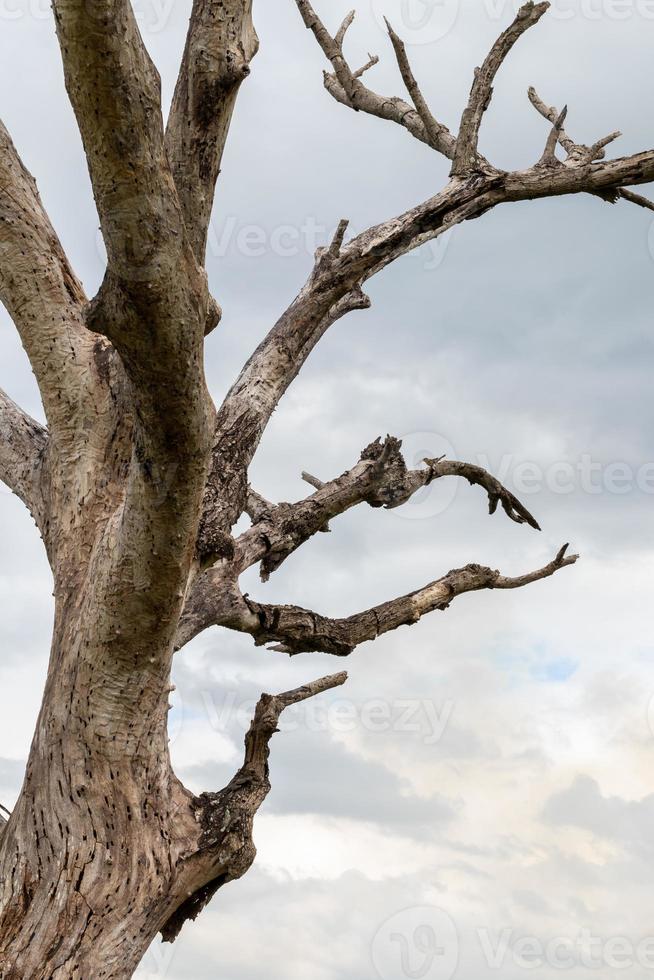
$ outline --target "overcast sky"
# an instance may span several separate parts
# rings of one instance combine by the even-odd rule
[[[402,260],[371,283],[372,311],[351,315],[331,330],[278,410],[253,467],[252,482],[268,499],[297,499],[307,493],[301,470],[329,479],[355,463],[363,446],[388,432],[403,438],[410,463],[441,454],[483,463],[517,491],[545,528],[541,534],[488,514],[484,495],[466,485],[437,485],[397,513],[359,508],[295,554],[265,587],[250,575],[246,587],[258,598],[297,602],[343,616],[421,586],[451,569],[476,560],[515,575],[546,563],[565,540],[583,555],[583,563],[523,592],[464,596],[451,608],[355,652],[349,686],[291,715],[273,744],[272,793],[256,823],[257,865],[245,879],[226,888],[173,947],[154,946],[138,974],[139,980],[467,980],[603,976],[641,980],[654,974],[654,922],[650,884],[654,867],[654,645],[651,622],[654,563],[653,216],[644,210],[585,197],[507,206]],[[311,252],[346,215],[356,231],[429,197],[447,180],[447,164],[394,125],[347,111],[323,92],[321,55],[291,0],[259,0],[254,9],[262,47],[241,96],[224,162],[210,239],[208,273],[226,315],[207,345],[207,373],[218,402],[238,369],[307,277]],[[541,155],[548,128],[525,97],[532,83],[548,103],[570,106],[567,127],[575,139],[590,142],[620,127],[616,154],[652,147],[654,4],[651,0],[557,0],[550,14],[524,38],[501,72],[482,133],[482,151],[499,166],[525,167]],[[43,0],[0,0],[0,113],[39,185],[50,215],[90,295],[102,281],[103,255],[83,153],[66,98],[52,17]],[[192,790],[218,789],[238,767],[252,700],[263,690],[282,691],[340,666],[318,655],[289,660],[253,647],[250,639],[215,630],[200,638],[177,659],[171,731],[175,769]],[[19,789],[45,676],[52,612],[51,581],[38,536],[20,502],[0,486],[0,801],[11,807]],[[386,12],[407,41],[414,66],[437,117],[456,126],[476,66],[516,9],[505,0],[362,0],[349,43],[353,63],[364,63],[368,50],[383,57],[369,82],[389,94],[402,94],[380,18]],[[172,92],[189,10],[186,0],[134,0],[146,42],[162,73],[166,103]],[[28,410],[41,418],[38,394],[15,333],[3,312],[0,324],[0,384]],[[334,28],[352,0],[315,0],[317,9]]]

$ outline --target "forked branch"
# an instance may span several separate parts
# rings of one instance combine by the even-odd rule
[[[294,552],[313,535],[329,529],[329,521],[364,502],[375,508],[394,509],[403,505],[419,490],[444,477],[459,477],[486,490],[489,498],[489,510],[492,515],[500,504],[508,517],[515,522],[540,530],[536,520],[514,495],[495,478],[481,467],[457,461],[425,459],[425,468],[409,471],[401,452],[401,441],[390,436],[383,441],[379,438],[364,450],[357,465],[334,480],[325,483],[305,473],[303,478],[317,488],[316,492],[304,500],[292,504],[282,503],[275,505],[258,500],[253,526],[236,540],[235,562],[240,571],[261,560],[261,576],[264,581]]]
[[[413,136],[450,159],[454,155],[455,139],[446,127],[437,121],[428,108],[411,70],[405,51],[400,50],[401,42],[389,26],[389,31],[407,88],[414,102],[413,106],[401,98],[382,96],[366,86],[361,80],[363,74],[378,63],[378,57],[372,55],[364,67],[356,71],[351,68],[344,54],[343,46],[346,35],[354,20],[354,10],[348,15],[335,36],[331,35],[308,0],[295,0],[307,29],[311,30],[333,69],[333,73],[325,73],[325,88],[336,100],[350,108],[393,122],[403,127]]]
[[[347,680],[347,673],[339,673],[310,683],[292,691],[277,695],[263,694],[257,705],[253,719],[245,738],[245,752],[244,763],[227,787],[217,793],[204,793],[193,802],[197,822],[202,830],[198,850],[185,861],[179,873],[177,891],[181,900],[161,929],[163,941],[174,942],[186,921],[194,921],[218,890],[229,882],[241,878],[250,868],[256,855],[253,839],[253,820],[271,788],[268,764],[271,738],[277,732],[281,715],[289,707],[343,685]]]
[[[560,114],[557,109],[546,105],[532,86],[528,91],[529,100],[539,113],[553,124],[553,129],[548,140],[548,147],[545,152],[550,157],[550,162],[554,162],[554,150],[558,141],[566,151],[569,161],[586,163],[605,158],[605,148],[622,135],[620,131],[613,132],[590,146],[575,143],[568,135],[563,128],[563,123],[566,118],[568,110],[567,105]]]
[[[459,176],[475,170],[479,164],[478,147],[479,135],[482,119],[491,102],[495,77],[510,51],[523,34],[537,23],[549,8],[549,2],[540,3],[528,2],[519,11],[512,25],[503,32],[493,46],[482,66],[476,70],[468,104],[463,113],[461,120],[452,170],[452,176]]]
[[[501,204],[568,194],[589,193],[611,202],[623,193],[624,184],[646,183],[654,179],[654,151],[602,163],[605,146],[617,136],[612,134],[560,166],[554,155],[555,142],[566,139],[562,114],[549,112],[554,129],[541,159],[525,171],[506,172],[495,169],[478,153],[479,128],[490,98],[495,75],[516,41],[545,14],[548,3],[525,3],[511,26],[500,37],[476,75],[457,141],[433,116],[412,72],[404,46],[391,27],[389,31],[401,74],[415,104],[383,98],[364,86],[360,71],[352,71],[342,48],[354,16],[350,13],[334,36],[327,29],[308,0],[295,0],[306,27],[311,30],[334,70],[326,79],[327,88],[348,106],[394,120],[451,159],[457,153],[451,182],[427,201],[346,241],[343,221],[331,247],[319,250],[308,281],[247,363],[218,412],[212,469],[205,498],[203,527],[208,544],[200,541],[200,553],[210,553],[212,541],[221,541],[246,508],[248,489],[247,471],[268,422],[286,390],[326,331],[350,310],[366,308],[370,302],[362,291],[365,282],[402,256],[449,231],[458,224],[476,219]]]
[[[377,439],[364,450],[358,463],[335,480],[324,482],[306,473],[302,477],[315,488],[315,493],[299,502],[273,504],[249,488],[245,506],[254,524],[234,542],[228,534],[214,536],[214,547],[222,546],[222,552],[215,555],[215,565],[197,576],[188,592],[174,647],[179,650],[207,628],[218,625],[241,631],[246,609],[238,584],[238,578],[246,569],[261,562],[260,576],[264,582],[303,544],[316,534],[327,531],[331,520],[363,502],[374,508],[394,509],[404,504],[417,492],[436,480],[448,477],[462,478],[484,489],[489,497],[489,513],[494,514],[499,505],[512,521],[540,530],[536,520],[520,501],[492,475],[479,466],[456,461],[425,459],[425,468],[409,470],[402,455],[400,440],[388,435],[385,440]]]
[[[540,97],[534,88],[530,87],[528,91],[529,100],[539,113],[553,124],[543,156],[540,162],[542,166],[551,167],[560,165],[555,153],[558,142],[567,152],[567,161],[571,163],[588,163],[606,158],[605,148],[622,135],[618,130],[599,140],[591,146],[575,143],[563,129],[563,123],[567,116],[567,105],[560,114],[555,107],[547,106]],[[620,198],[648,210],[654,210],[654,202],[623,187],[596,192],[596,196],[613,204]]]
[[[281,398],[329,327],[350,310],[364,308],[370,304],[361,288],[367,280],[404,255],[466,221],[475,219],[505,203],[582,193],[593,194],[605,200],[616,200],[625,186],[654,181],[654,150],[632,156],[590,164],[587,159],[556,167],[545,167],[538,163],[525,171],[480,173],[472,180],[455,180],[430,199],[399,216],[371,228],[342,245],[337,255],[322,251],[305,286],[251,357],[219,410],[214,451],[214,465],[205,502],[205,523],[209,525],[220,510],[223,530],[233,525],[246,505],[247,471],[266,427]],[[233,506],[227,515],[225,501],[231,501]]]

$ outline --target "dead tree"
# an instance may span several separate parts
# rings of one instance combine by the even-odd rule
[[[533,90],[529,99],[549,124],[543,155],[527,170],[508,172],[497,168],[479,153],[479,133],[496,74],[515,43],[546,14],[548,3],[526,3],[477,71],[458,130],[452,132],[433,115],[412,71],[404,44],[389,25],[389,37],[410,101],[378,94],[362,81],[367,68],[352,70],[343,49],[353,14],[332,35],[307,0],[294,2],[331,65],[325,88],[342,105],[388,120],[451,161],[451,179],[435,196],[349,240],[344,220],[330,245],[318,251],[308,280],[249,360],[218,409],[207,391],[203,368],[204,339],[222,317],[204,271],[206,241],[217,177],[237,95],[257,48],[250,0],[195,0],[168,126],[162,123],[160,79],[141,39],[129,0],[53,0],[67,89],[81,133],[108,258],[104,282],[95,298],[88,300],[47,217],[34,184],[5,129],[0,127],[0,296],[15,323],[40,388],[48,430],[0,393],[0,477],[28,506],[41,533],[52,570],[56,609],[47,683],[19,800],[0,832],[0,975],[7,980],[120,980],[131,976],[158,931],[170,942],[222,886],[246,873],[254,858],[253,817],[270,789],[267,764],[270,740],[283,708],[345,682],[341,673],[284,695],[262,697],[247,737],[244,764],[227,787],[195,797],[170,769],[167,716],[172,658],[195,636],[214,624],[252,635],[255,643],[294,655],[313,650],[344,658],[361,644],[448,606],[461,594],[484,589],[514,589],[542,579],[575,562],[563,548],[547,567],[515,579],[476,564],[451,571],[418,591],[341,620],[306,609],[265,604],[241,594],[238,577],[257,562],[265,580],[302,544],[351,507],[395,508],[432,481],[451,477],[475,483],[516,522],[539,526],[514,496],[480,467],[430,459],[417,471],[407,469],[396,438],[376,439],[348,472],[326,483],[309,477],[316,491],[296,503],[268,503],[248,485],[248,470],[271,415],[317,343],[337,319],[370,305],[363,284],[401,255],[504,203],[580,193],[652,207],[625,187],[654,180],[654,150],[607,161],[604,151],[618,133],[587,146],[575,143],[563,130],[566,112],[547,107]],[[232,530],[244,512],[252,519],[250,528],[237,536]]]

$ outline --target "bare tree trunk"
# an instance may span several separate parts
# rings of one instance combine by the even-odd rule
[[[147,947],[168,917],[176,885],[179,864],[199,836],[190,798],[171,773],[167,737],[167,708],[172,645],[144,635],[141,650],[120,649],[120,639],[110,647],[98,643],[107,609],[98,603],[96,569],[77,567],[83,535],[73,534],[61,558],[62,578],[57,582],[55,628],[47,684],[20,799],[0,839],[0,975],[9,978],[130,978]]]
[[[618,133],[583,147],[562,129],[566,117],[530,91],[530,101],[551,126],[542,157],[525,171],[500,171],[479,153],[479,133],[496,75],[512,48],[547,11],[547,3],[526,3],[478,70],[456,136],[437,120],[418,86],[402,41],[389,26],[390,40],[411,101],[378,95],[361,80],[378,59],[353,72],[343,50],[352,14],[332,36],[307,0],[294,1],[331,65],[325,87],[341,104],[392,122],[452,162],[451,180],[436,196],[346,242],[348,222],[342,219],[332,244],[318,251],[309,279],[244,367],[218,409],[205,388],[203,339],[220,321],[221,309],[209,290],[203,262],[215,185],[239,88],[257,48],[250,0],[195,0],[170,118],[164,131],[158,74],[143,45],[129,0],[53,0],[68,93],[80,128],[109,261],[99,294],[88,302],[6,130],[0,123],[0,297],[15,322],[41,391],[48,427],[41,427],[0,391],[0,477],[28,506],[42,535],[54,578],[56,616],[47,683],[20,798],[8,821],[0,816],[0,977],[4,980],[116,980],[131,977],[157,931],[171,943],[223,885],[243,875],[254,861],[253,820],[269,790],[268,747],[284,708],[345,683],[345,673],[327,677],[285,694],[262,696],[245,741],[244,763],[227,787],[195,797],[182,786],[171,769],[166,735],[172,657],[204,629],[216,625],[250,634],[256,644],[295,656],[311,650],[346,658],[358,647],[475,591],[515,589],[549,577],[577,561],[565,548],[540,569],[514,578],[475,564],[450,571],[410,594],[340,620],[292,605],[271,605],[242,594],[238,578],[257,563],[264,582],[305,542],[352,507],[395,508],[436,479],[461,478],[487,492],[491,514],[500,506],[513,522],[540,527],[515,496],[482,468],[457,461],[428,460],[416,471],[407,470],[398,439],[374,440],[351,469],[331,481],[305,475],[315,492],[297,503],[269,503],[248,485],[248,470],[275,408],[322,336],[340,317],[371,305],[362,286],[395,259],[457,225],[507,202],[581,193],[654,207],[624,186],[654,181],[654,150],[606,162],[605,150]],[[244,513],[253,523],[239,536],[232,529]]]
[[[247,872],[256,854],[251,835],[254,815],[268,792],[268,743],[286,706],[345,682],[344,673],[274,698],[263,696],[247,738],[244,765],[224,791],[195,798],[175,778],[170,765],[166,730],[168,669],[150,665],[161,662],[151,647],[141,663],[125,663],[119,677],[89,663],[89,623],[84,621],[83,604],[72,599],[68,608],[58,610],[50,673],[20,800],[0,838],[0,959],[2,980],[83,980],[120,980],[131,976],[159,930],[172,942],[187,919],[194,918],[221,885]]]
[[[100,671],[76,668],[84,627],[77,609],[60,611],[47,690],[20,800],[1,839],[0,950],[3,978],[130,978],[151,941],[164,923],[174,877],[175,853],[184,844],[179,838],[195,828],[188,800],[173,778],[168,759],[164,701],[147,705],[146,689],[160,693],[166,679],[160,673],[126,667],[123,677],[113,684],[110,711],[104,698],[93,697],[107,681]],[[129,731],[129,737],[112,743],[109,726],[119,723]]]

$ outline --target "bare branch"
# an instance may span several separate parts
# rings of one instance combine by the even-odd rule
[[[446,460],[431,460],[424,460],[429,465],[431,481],[446,476],[464,477],[471,485],[479,485],[487,491],[489,499],[489,512],[492,516],[500,503],[506,515],[514,522],[520,524],[527,524],[534,529],[540,531],[541,529],[537,521],[517,498],[494,477],[481,467],[472,464]]]
[[[605,155],[603,151],[609,145],[621,137],[623,133],[620,131],[615,131],[607,136],[599,140],[590,147],[590,160],[603,159]]]
[[[346,34],[354,19],[354,11],[348,15],[336,35],[332,37],[318,16],[309,0],[295,0],[307,28],[311,30],[334,70],[333,74],[325,73],[325,87],[335,99],[348,107],[401,125],[416,138],[451,159],[454,153],[455,139],[446,127],[437,122],[429,112],[430,126],[426,125],[419,110],[400,98],[381,96],[365,86],[360,80],[365,71],[377,64],[379,59],[373,55],[363,68],[353,72],[343,52],[343,44]]]
[[[252,0],[194,0],[183,59],[174,95],[166,132],[166,148],[191,243],[198,262],[204,264],[207,235],[214,197],[215,187],[240,86],[250,72],[250,63],[258,49],[258,39],[252,22]]]
[[[81,0],[55,0],[54,9],[67,89],[81,133],[108,258],[108,267],[100,292],[86,313],[89,328],[109,337],[123,359],[127,372],[138,391],[154,381],[161,384],[163,372],[171,381],[179,372],[181,350],[200,349],[204,335],[215,322],[218,307],[209,297],[206,277],[196,262],[168,162],[161,113],[160,77],[144,46],[130,0],[97,0],[93,5]],[[148,320],[148,336],[143,328],[143,318]]]
[[[175,197],[170,191],[169,171],[165,160],[160,95],[160,78],[143,44],[131,6],[126,0],[101,0],[93,5],[77,0],[55,0],[54,9],[67,89],[81,132],[110,266],[115,275],[128,282],[136,274],[141,283],[144,270],[133,270],[135,261],[153,259],[162,249],[163,240],[169,233],[179,237],[179,221],[171,228],[171,212],[175,212]]]
[[[282,503],[272,507],[236,541],[235,562],[240,571],[261,560],[261,579],[266,581],[294,551],[315,534],[329,529],[330,520],[364,501],[374,507],[396,507],[407,501],[417,490],[430,482],[430,469],[409,472],[400,451],[401,441],[389,436],[383,443],[380,438],[364,450],[357,465],[334,480],[326,483],[303,473],[304,478],[317,488],[317,492],[304,500],[292,504]]]
[[[620,131],[616,131],[599,140],[591,146],[575,143],[565,132],[562,127],[562,123],[567,113],[567,105],[560,115],[555,108],[546,106],[533,87],[528,90],[529,99],[539,113],[554,124],[554,128],[549,138],[545,156],[552,160],[557,141],[562,145],[568,154],[569,159],[587,162],[605,158],[605,148],[623,135]]]
[[[556,149],[563,130],[563,124],[567,116],[568,109],[565,105],[564,108],[557,118],[550,132],[543,155],[540,161],[540,165],[549,167],[557,165],[559,162],[556,156]]]
[[[47,432],[41,425],[21,410],[4,392],[0,389],[0,478],[26,505],[34,517],[37,523],[41,528],[45,514],[41,483],[43,462],[48,439]]]
[[[238,576],[247,568],[261,561],[261,577],[265,582],[276,569],[305,542],[317,533],[329,531],[329,521],[363,502],[375,508],[395,509],[405,503],[420,489],[443,477],[462,478],[485,489],[489,498],[489,512],[494,515],[499,504],[511,520],[540,530],[538,523],[517,498],[496,479],[479,466],[448,460],[425,460],[426,468],[409,471],[401,454],[401,441],[389,436],[383,441],[379,438],[364,450],[357,465],[333,481],[325,483],[306,473],[302,476],[318,489],[309,497],[296,503],[271,504],[250,489],[247,506],[254,522],[253,526],[242,534],[215,566],[196,578],[188,594],[175,641],[175,649],[179,650],[207,628],[217,625],[243,631],[243,622],[251,623],[251,608],[245,603],[238,586]]]
[[[0,227],[1,231],[0,298],[14,322],[38,383],[47,419],[52,429],[57,429],[61,439],[76,431],[76,423],[84,409],[86,400],[83,394],[88,385],[93,340],[83,326],[83,311],[86,298],[44,209],[34,180],[23,164],[4,125],[0,121]]]
[[[518,589],[548,577],[550,577],[563,568],[573,565],[579,560],[579,554],[567,555],[570,545],[566,544],[560,550],[552,561],[542,569],[517,577],[508,577],[499,575],[493,587],[497,589],[508,590]]]
[[[186,859],[179,873],[178,893],[184,898],[172,912],[161,930],[164,942],[174,942],[186,922],[195,920],[218,890],[227,883],[241,878],[251,867],[256,854],[253,838],[253,824],[255,816],[271,789],[268,765],[271,739],[277,731],[281,715],[288,707],[341,686],[347,681],[348,675],[344,672],[317,680],[295,690],[274,696],[264,693],[257,705],[253,719],[245,738],[245,762],[226,788],[217,793],[205,793],[193,800],[196,821],[202,830],[198,851]]]
[[[336,301],[330,305],[328,295],[310,305],[301,324],[304,295],[300,295],[249,359],[218,411],[211,469],[207,483],[198,546],[199,555],[210,554],[215,542],[223,540],[244,509],[247,499],[248,469],[270,418],[282,396],[299,373],[311,352],[330,327],[349,312],[370,308],[370,300],[356,284],[343,292],[335,290]],[[331,249],[318,251],[316,265],[329,277],[329,269],[336,259]]]
[[[406,503],[415,493],[435,480],[450,476],[467,479],[470,484],[482,486],[488,492],[490,513],[494,515],[499,503],[510,519],[519,524],[525,523],[538,530],[539,524],[514,495],[482,468],[471,464],[444,460],[425,460],[426,469],[408,470],[401,453],[401,441],[389,436],[383,441],[378,439],[364,450],[357,465],[329,483],[323,483],[312,476],[309,480],[318,490],[312,496],[293,504],[268,505],[253,526],[236,540],[235,562],[240,572],[261,560],[261,580],[267,581],[286,559],[315,534],[329,530],[329,521],[364,502],[372,507],[394,509]]]
[[[387,28],[396,56],[401,75],[408,92],[429,136],[433,146],[438,146],[444,131],[450,134],[443,125],[439,123],[432,113],[422,93],[413,73],[408,57],[404,43],[394,30],[388,20],[386,21]]]
[[[354,22],[356,14],[355,10],[351,10],[345,17],[340,27],[335,36],[335,43],[338,48],[342,50],[343,45],[345,38],[347,32]]]
[[[246,772],[262,779],[268,779],[269,742],[275,733],[282,713],[289,707],[341,686],[347,682],[349,676],[345,671],[337,674],[324,677],[294,690],[274,696],[263,694],[257,706],[253,720],[245,740],[245,754],[244,765],[241,773]]]
[[[353,77],[357,79],[361,78],[365,73],[377,65],[381,61],[377,55],[369,55],[369,59],[362,67],[355,71]]]
[[[643,196],[629,191],[623,187],[619,192],[619,196],[625,200],[645,209],[654,211],[654,202]]]
[[[324,482],[314,476],[310,474],[305,471],[303,471],[301,475],[304,482],[305,482],[314,487],[314,489],[320,490],[324,486]]]
[[[328,251],[328,255],[330,259],[335,259],[339,256],[349,224],[349,219],[341,219],[339,223],[331,244]]]
[[[528,95],[532,104],[542,116],[552,123],[556,128],[560,113],[553,107],[548,107],[539,96],[534,88],[530,87],[528,91]],[[577,145],[566,133],[561,124],[558,134],[558,140],[569,156],[574,154],[578,149]]]
[[[474,591],[498,589],[516,589],[552,576],[558,571],[575,563],[579,557],[575,555],[568,557],[566,545],[551,563],[538,570],[516,578],[507,577],[487,567],[472,565],[449,572],[446,576],[415,592],[360,613],[343,619],[331,619],[301,607],[260,604],[245,596],[238,620],[233,620],[231,627],[252,635],[257,646],[275,644],[273,650],[294,655],[305,652],[322,652],[341,657],[348,656],[362,643],[371,641],[402,626],[416,624],[424,615],[437,610],[445,611],[457,596]]]
[[[249,486],[246,503],[245,512],[255,523],[264,518],[264,516],[270,512],[274,505],[259,494]]]
[[[247,492],[247,470],[272,413],[314,348],[332,324],[350,310],[368,307],[370,301],[361,291],[361,284],[398,258],[459,224],[479,217],[500,204],[577,193],[590,193],[614,201],[624,186],[654,181],[654,150],[633,156],[589,165],[588,159],[553,170],[537,165],[527,170],[511,173],[480,174],[472,181],[452,181],[437,195],[400,216],[367,230],[344,245],[337,257],[322,249],[309,281],[251,357],[219,410],[213,457],[213,467],[205,500],[204,527],[219,525],[224,534],[242,514]]]
[[[513,23],[496,41],[481,68],[476,70],[468,104],[463,113],[459,130],[452,170],[452,175],[458,176],[474,170],[478,167],[478,147],[479,135],[482,119],[491,101],[495,76],[514,45],[526,31],[535,25],[549,8],[549,2],[536,4],[531,0],[519,10]]]

